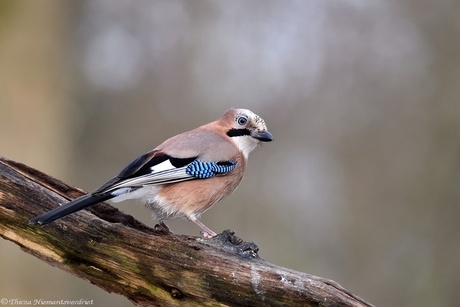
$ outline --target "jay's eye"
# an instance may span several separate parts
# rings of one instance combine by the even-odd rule
[[[237,119],[237,123],[242,126],[246,125],[246,124],[248,120],[247,118],[243,116],[239,116]]]

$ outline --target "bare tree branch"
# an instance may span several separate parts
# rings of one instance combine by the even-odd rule
[[[106,204],[100,204],[43,227],[28,226],[28,220],[34,216],[82,194],[82,192],[27,166],[0,157],[0,236],[19,245],[26,252],[54,266],[87,280],[105,290],[123,295],[137,305],[144,306],[311,306],[372,306],[333,281],[273,265],[259,258],[257,254],[258,248],[254,243],[244,242],[228,230],[210,240],[182,235],[161,235],[133,218]]]

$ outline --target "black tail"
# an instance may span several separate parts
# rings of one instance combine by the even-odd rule
[[[89,194],[83,196],[64,205],[58,207],[50,211],[36,217],[30,220],[29,223],[30,225],[37,224],[44,225],[49,223],[55,220],[66,216],[70,214],[88,207],[98,203],[109,199],[114,197],[113,195],[109,194],[93,195]]]

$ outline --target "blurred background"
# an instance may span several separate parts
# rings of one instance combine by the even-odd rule
[[[236,192],[204,215],[202,221],[213,230],[235,229],[237,236],[258,243],[261,257],[280,266],[332,279],[377,306],[457,306],[460,281],[460,1],[381,1],[349,0],[333,2],[314,0],[283,1],[265,0],[241,1],[122,0],[62,1],[55,0],[21,1],[0,0],[0,155],[26,164],[90,192],[121,170],[127,163],[169,137],[214,120],[230,107],[245,107],[262,116],[276,139],[251,153],[247,175]],[[35,259],[11,243],[0,239],[0,297],[26,299],[93,299],[96,306],[131,306],[130,302],[117,294],[109,294],[92,285]],[[141,204],[125,202],[116,206],[151,226],[155,223]],[[188,221],[168,223],[177,234],[199,235],[199,229]]]

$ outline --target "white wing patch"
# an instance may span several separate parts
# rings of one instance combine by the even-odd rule
[[[166,170],[173,169],[175,168],[171,163],[169,159],[165,161],[156,165],[151,167],[150,170],[151,168],[152,173],[160,172]]]

